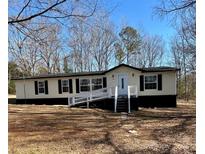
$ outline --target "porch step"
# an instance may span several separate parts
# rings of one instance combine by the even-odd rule
[[[119,96],[117,100],[117,112],[128,112],[128,100],[127,96]]]
[[[118,99],[123,98],[128,98],[128,96],[126,95],[120,95],[119,94]]]

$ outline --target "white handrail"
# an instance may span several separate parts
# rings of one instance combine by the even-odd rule
[[[107,88],[101,88],[103,89],[94,90],[87,93],[83,93],[77,94],[73,97],[72,98],[72,102],[70,102],[70,97],[68,97],[68,106],[74,105],[82,103],[87,102],[87,103],[92,101],[101,99],[106,98],[110,95],[109,94]]]
[[[116,112],[117,104],[118,92],[118,87],[116,85],[115,90],[115,101],[114,112]]]
[[[130,113],[130,88],[132,87],[128,86],[128,113]]]
[[[88,102],[87,107],[89,107],[89,102],[106,98],[110,97],[114,95],[115,100],[114,101],[114,112],[117,112],[117,108],[118,92],[118,86],[114,87],[109,88],[111,89],[106,88],[98,89],[99,90],[94,90],[89,92],[81,93],[75,95],[71,98],[72,97],[68,97],[68,106],[70,106],[78,104]],[[137,97],[138,97],[138,95],[137,86],[128,86],[128,113],[132,112],[131,111],[131,102],[130,100],[133,95]],[[112,95],[112,90],[115,93],[113,94]]]
[[[130,87],[130,95],[134,95],[134,96],[138,97],[138,93],[137,86],[129,86],[128,85],[128,89]],[[131,90],[132,89],[134,90]]]

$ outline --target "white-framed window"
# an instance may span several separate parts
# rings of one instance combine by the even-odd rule
[[[68,92],[69,90],[69,85],[68,80],[63,80],[60,82],[62,82],[61,86],[62,84],[62,92]]]
[[[95,90],[102,89],[103,85],[102,78],[94,78],[96,79],[92,79],[92,90]]]
[[[90,91],[90,79],[80,79],[80,90],[81,92],[85,92]]]
[[[43,81],[38,81],[38,93],[41,94],[45,94],[45,82]]]
[[[153,76],[145,76],[145,89],[157,89],[157,76],[155,75],[151,75]]]

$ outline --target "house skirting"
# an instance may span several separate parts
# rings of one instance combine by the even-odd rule
[[[140,107],[176,107],[176,95],[162,95],[158,96],[140,96],[137,98],[131,97],[131,110],[137,110],[139,106]],[[36,99],[16,99],[16,101],[8,102],[12,104],[14,103],[17,104],[29,104],[44,105],[42,104],[51,105],[67,105],[68,103],[68,98],[38,98]],[[90,102],[89,105],[92,108],[96,107],[98,108],[114,110],[114,98],[105,98],[107,99],[99,100],[94,102]],[[79,106],[86,106],[86,103],[82,104],[75,105],[76,107]]]
[[[42,104],[51,105],[67,105],[68,103],[68,98],[35,98],[31,99],[16,99],[16,104],[29,104],[44,105]]]
[[[176,95],[159,95],[157,96],[139,96],[137,99],[137,103],[139,107],[176,107],[177,105],[176,99]]]
[[[16,98],[8,98],[8,104],[16,104]]]

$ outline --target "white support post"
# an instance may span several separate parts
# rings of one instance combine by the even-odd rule
[[[87,96],[86,100],[87,98],[87,108],[89,108],[89,101]]]
[[[92,101],[92,79],[90,77],[90,101]]]
[[[87,100],[87,108],[89,108],[89,102],[91,102],[92,100],[92,79],[90,77],[90,101],[88,101],[88,97]]]
[[[130,86],[128,86],[128,113],[130,113]]]
[[[70,105],[70,98],[68,96],[68,108]]]
[[[72,97],[72,103],[74,106],[75,102],[75,97]]]
[[[118,93],[117,89],[118,91],[117,85],[115,88],[115,99],[114,112],[118,111],[117,110],[117,103]]]
[[[90,93],[90,101],[92,101],[92,90]]]

